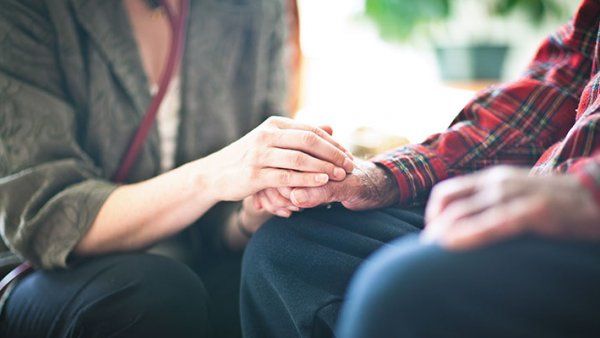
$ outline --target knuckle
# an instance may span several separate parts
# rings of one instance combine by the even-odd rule
[[[433,201],[437,201],[441,202],[445,201],[448,197],[448,192],[447,194],[448,188],[453,183],[449,180],[447,180],[439,183],[435,185],[434,186],[431,192],[430,200]]]
[[[336,168],[333,164],[326,162],[322,165],[321,171],[325,173],[333,173],[335,168]]]
[[[249,153],[249,159],[252,166],[257,166],[261,163],[263,155],[262,155],[260,151],[256,149],[252,149]]]
[[[261,177],[261,171],[260,169],[256,167],[251,167],[248,172],[248,176],[251,181],[258,181]]]
[[[296,154],[294,156],[293,154],[291,161],[294,166],[298,168],[303,166],[307,161],[304,154]]]
[[[302,140],[306,145],[311,146],[316,146],[318,142],[318,138],[316,134],[311,132],[305,132],[302,137]]]
[[[261,129],[256,131],[256,142],[259,144],[263,144],[267,143],[271,140],[272,134],[272,132],[268,129]]]
[[[536,211],[539,214],[543,214],[550,210],[551,204],[550,198],[547,197],[547,196],[541,195],[532,199],[532,209]]]
[[[275,116],[271,116],[267,118],[264,123],[267,125],[275,125],[273,124],[277,121],[277,117]]]
[[[279,172],[278,177],[278,183],[281,185],[286,186],[290,185],[292,177],[291,178],[291,173],[288,171],[283,170]]]
[[[273,126],[277,126],[281,124],[281,123],[286,119],[280,116],[270,116],[270,117],[266,119],[265,123],[268,125]]]

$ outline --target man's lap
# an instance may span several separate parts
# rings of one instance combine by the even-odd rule
[[[539,316],[540,323],[549,320],[557,322],[570,313],[578,313],[579,318],[595,316],[594,308],[600,308],[600,293],[593,287],[600,282],[600,245],[555,241],[537,238],[520,238],[477,250],[462,252],[449,252],[437,246],[421,244],[416,239],[396,240],[404,235],[419,233],[423,220],[420,213],[395,208],[358,213],[338,208],[330,210],[310,210],[288,220],[276,220],[266,224],[249,246],[244,266],[243,299],[261,295],[260,288],[275,289],[278,298],[273,307],[286,312],[294,326],[302,334],[317,332],[318,321],[323,321],[321,327],[334,325],[350,279],[360,265],[364,265],[358,278],[382,285],[377,290],[401,290],[401,297],[414,300],[415,304],[437,305],[420,307],[427,312],[452,307],[463,304],[466,311],[479,310],[467,315],[489,324],[489,319],[501,319],[509,313],[525,312]],[[519,318],[501,322],[505,326],[524,330]],[[397,300],[394,293],[380,295],[382,299]],[[420,311],[417,306],[411,313],[415,316]],[[248,289],[260,289],[254,296]],[[545,306],[540,313],[533,312],[540,306]],[[372,267],[378,265],[386,267],[378,270]],[[427,317],[429,313],[421,313],[419,317]],[[373,268],[376,272],[364,273]],[[386,278],[390,285],[385,287]],[[379,249],[378,254],[370,255]]]
[[[478,249],[461,252],[449,252],[436,245],[424,244],[413,238],[399,240],[371,257],[361,268],[353,280],[340,323],[341,337],[393,336],[420,337],[451,336],[462,337],[533,337],[592,336],[590,332],[598,333],[600,328],[597,320],[600,296],[597,286],[600,282],[600,246],[594,243],[570,242],[526,236]]]
[[[323,208],[307,210],[288,219],[274,219],[263,226],[255,235],[246,250],[243,266],[242,296],[242,325],[247,336],[281,336],[308,335],[312,332],[324,330],[323,336],[327,336],[327,331],[333,329],[338,310],[351,276],[365,258],[387,243],[401,236],[420,231],[423,224],[422,211],[393,208],[361,212],[353,212],[338,206],[328,209]],[[273,322],[279,322],[278,327],[271,327]]]

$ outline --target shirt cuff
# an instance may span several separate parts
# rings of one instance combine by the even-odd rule
[[[404,205],[412,205],[419,204],[425,201],[429,194],[433,185],[448,177],[448,168],[444,161],[424,146],[420,145],[412,145],[400,148],[391,152],[382,154],[372,159],[373,162],[383,165],[391,171],[396,179],[400,194],[400,203]]]

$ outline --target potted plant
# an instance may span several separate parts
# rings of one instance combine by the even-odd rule
[[[510,36],[499,38],[490,33],[486,35],[486,26],[492,26],[493,21],[497,29],[509,34],[510,29],[497,28],[499,21],[507,25],[505,18],[512,15],[520,15],[534,28],[539,26],[547,20],[564,19],[568,14],[564,1],[558,0],[380,0],[365,0],[365,13],[376,25],[381,36],[387,40],[406,42],[420,37],[433,43],[441,75],[443,80],[453,82],[495,82],[501,77],[503,65],[509,48]],[[468,36],[462,41],[457,41],[455,35]],[[463,34],[456,34],[457,30],[463,29]]]

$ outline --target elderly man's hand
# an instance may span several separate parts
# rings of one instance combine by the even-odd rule
[[[347,208],[353,210],[364,210],[388,206],[398,201],[399,195],[398,187],[394,177],[385,169],[378,166],[371,162],[355,160],[356,165],[354,171],[341,182],[331,181],[325,185],[317,188],[297,188],[285,193],[289,193],[289,198],[296,207],[303,208],[309,208],[333,202],[340,202]]]
[[[584,239],[600,239],[600,209],[589,192],[574,177],[566,175],[538,176],[529,176],[527,170],[504,167],[499,167],[471,175],[448,180],[437,185],[432,192],[426,212],[427,226],[422,236],[425,241],[435,241],[451,249],[467,249],[484,245],[524,233],[534,233],[549,237]]]

